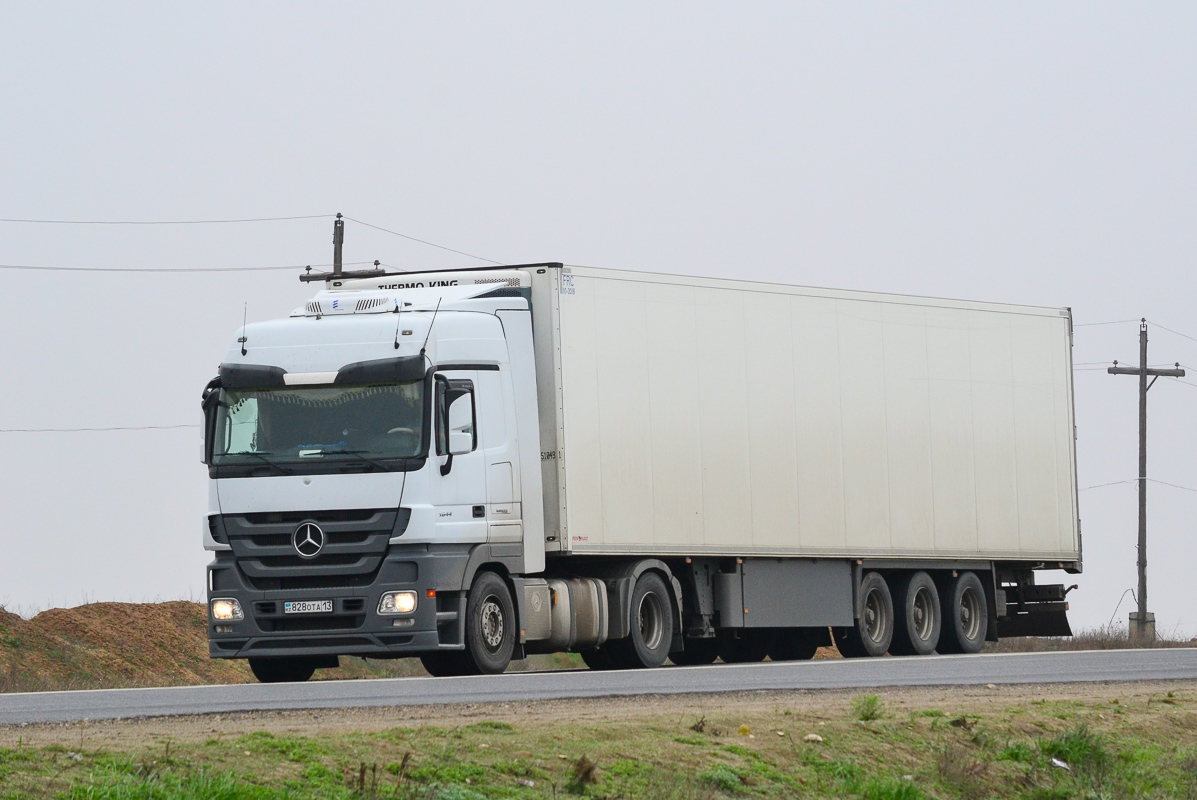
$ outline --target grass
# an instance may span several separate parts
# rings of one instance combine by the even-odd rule
[[[852,709],[859,721],[866,722],[878,720],[882,718],[884,714],[884,710],[880,698],[876,695],[861,695],[853,700],[852,705]]]
[[[630,718],[539,719],[533,709],[512,718],[475,721],[451,727],[427,724],[376,731],[346,731],[307,736],[256,731],[235,737],[218,733],[203,741],[113,739],[121,744],[91,750],[79,732],[41,733],[61,740],[31,748],[13,729],[0,735],[17,746],[0,749],[0,799],[52,800],[470,800],[506,798],[625,798],[629,800],[810,797],[867,800],[1131,798],[1197,798],[1197,692],[1153,693],[1138,688],[1139,696],[1087,701],[1049,699],[974,707],[952,707],[950,698],[937,708],[905,708],[876,694],[834,701],[814,710],[757,707],[746,713],[734,699],[709,701],[701,716],[641,715]],[[806,736],[817,731],[822,741],[807,741]]]

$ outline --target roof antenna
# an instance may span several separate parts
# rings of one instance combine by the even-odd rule
[[[332,279],[338,278],[342,277],[342,254],[344,238],[344,221],[339,211],[334,222],[333,241],[334,246]]]
[[[247,308],[247,302],[246,300],[243,310],[243,325],[241,335],[237,340],[241,345],[241,355],[246,357],[247,353],[246,344],[248,340],[246,334]]]
[[[438,301],[436,308],[434,310],[434,314],[428,330],[426,334],[426,337],[420,351],[420,356],[425,357],[426,346],[431,334],[440,305],[443,298],[442,296]]]

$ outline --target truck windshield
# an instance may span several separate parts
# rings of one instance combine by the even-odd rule
[[[222,389],[218,404],[212,451],[213,465],[236,465],[252,463],[310,463],[333,459],[376,464],[381,460],[418,458],[424,455],[424,381],[378,385],[292,387],[264,389]]]

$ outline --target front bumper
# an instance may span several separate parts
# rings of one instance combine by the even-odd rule
[[[209,566],[208,633],[211,658],[236,658],[326,655],[354,655],[388,659],[464,648],[465,594],[461,588],[472,545],[390,545],[368,585],[337,585],[350,582],[333,575],[324,581],[308,580],[304,582],[326,584],[301,588],[260,589],[246,573],[245,565],[231,552],[220,552]],[[409,614],[377,614],[382,593],[407,589],[417,593],[417,608]],[[213,599],[237,599],[245,616],[239,621],[217,621],[211,615]],[[285,614],[284,604],[293,601],[326,601],[332,601],[332,612],[301,614]]]

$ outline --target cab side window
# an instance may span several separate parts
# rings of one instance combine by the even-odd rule
[[[478,441],[474,386],[471,380],[445,378],[437,375],[435,398],[437,415],[436,434],[436,455],[461,455],[474,451],[477,447]]]

